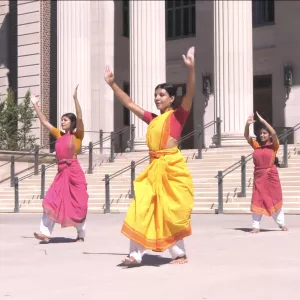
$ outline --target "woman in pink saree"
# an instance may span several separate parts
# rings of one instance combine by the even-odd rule
[[[46,118],[37,105],[38,100],[33,95],[31,99],[35,110],[43,126],[49,130],[51,135],[57,139],[55,148],[58,164],[58,172],[43,201],[43,214],[40,226],[40,232],[34,232],[35,238],[44,242],[49,242],[55,223],[59,223],[63,227],[74,226],[77,230],[77,237],[76,241],[83,242],[85,237],[85,223],[87,212],[88,201],[87,184],[83,171],[77,159],[77,155],[80,149],[84,135],[84,128],[82,118],[82,112],[77,97],[77,86],[73,96],[75,104],[77,118],[73,113],[64,114],[61,119],[61,127],[64,133],[49,123]]]

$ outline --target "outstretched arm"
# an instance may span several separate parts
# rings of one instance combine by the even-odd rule
[[[83,139],[84,133],[84,126],[82,118],[82,112],[81,107],[78,100],[77,94],[77,90],[79,85],[77,85],[74,92],[73,97],[75,106],[77,122],[76,120],[76,137]]]
[[[188,51],[186,57],[184,54],[183,57],[184,62],[188,69],[188,77],[186,94],[183,96],[182,105],[181,103],[182,108],[186,111],[190,111],[191,108],[194,95],[195,87],[195,58],[194,60],[195,47],[191,47]]]
[[[246,123],[244,132],[244,136],[247,141],[251,146],[253,149],[257,149],[259,147],[259,143],[255,140],[250,137],[249,130],[250,125],[257,121],[254,120],[254,114],[252,113],[248,118]]]
[[[52,131],[54,128],[54,126],[50,124],[46,117],[42,112],[38,106],[37,103],[40,101],[37,98],[37,96],[31,95],[30,98],[34,108],[37,114],[42,125],[50,131]]]
[[[249,142],[248,143],[252,144],[251,143],[252,140],[249,133],[249,129],[250,125],[254,123],[255,122],[254,118],[254,114],[253,113],[248,117],[245,127],[244,131],[244,135],[245,139]]]
[[[265,125],[268,130],[269,131],[273,141],[274,146],[276,146],[278,145],[279,148],[279,142],[276,132],[272,126],[265,120],[260,116],[258,112],[256,112],[256,113],[258,117],[260,122]]]
[[[121,103],[123,105],[126,107],[133,113],[138,117],[143,120],[144,114],[144,110],[136,104],[133,101],[115,82],[114,77],[114,75],[110,68],[107,66],[105,70],[104,76],[105,80],[110,87],[111,87],[114,92],[114,93]]]

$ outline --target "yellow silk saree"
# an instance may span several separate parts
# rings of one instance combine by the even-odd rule
[[[131,203],[129,208],[121,231],[124,235],[146,248],[155,251],[164,251],[178,241],[191,234],[191,230],[190,217],[194,202],[194,192],[192,179],[183,156],[177,147],[169,149],[164,149],[170,134],[170,120],[171,114],[175,111],[169,111],[154,118],[148,127],[146,139],[147,144],[150,150],[150,164],[136,179],[134,183],[135,198]]]

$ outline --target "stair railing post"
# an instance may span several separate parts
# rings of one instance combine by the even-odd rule
[[[219,117],[217,117],[217,143],[216,147],[221,147],[221,121]]]
[[[110,179],[108,174],[106,174],[105,177],[105,206],[104,213],[110,213]]]
[[[241,192],[240,197],[246,197],[246,160],[245,156],[241,156]]]
[[[198,151],[198,156],[197,154],[196,159],[202,159],[202,147],[203,149],[202,136],[203,132],[202,131],[202,127],[201,125],[197,125],[196,129],[197,131],[197,135]]]
[[[119,134],[119,145],[120,151],[122,154],[123,150],[123,132],[122,130]]]
[[[288,168],[288,140],[287,129],[285,129],[283,130],[284,138],[284,147],[283,152],[284,168]]]
[[[99,140],[100,150],[100,154],[104,153],[103,152],[103,132],[102,128],[99,132]]]
[[[89,142],[89,157],[88,172],[86,173],[91,174],[93,173],[93,143],[91,142]]]
[[[135,166],[135,161],[131,161],[131,185],[130,198],[134,198],[135,196],[134,188],[135,172],[136,164]]]
[[[46,168],[44,164],[41,167],[41,194],[40,199],[44,199],[45,193],[45,176]]]
[[[223,214],[223,171],[218,171],[218,214]]]
[[[11,160],[10,173],[10,177],[11,179],[10,184],[12,188],[14,186],[15,170],[15,157],[13,156],[11,156]]]
[[[131,130],[130,145],[130,152],[133,152],[134,150],[135,133],[135,125],[133,124],[131,124]]]
[[[18,177],[14,177],[14,192],[15,196],[14,209],[14,213],[19,213],[19,181]]]
[[[114,132],[111,132],[111,140],[110,155],[109,162],[114,162],[115,150],[115,136]]]
[[[34,175],[38,175],[39,157],[38,159],[39,150],[39,146],[37,145],[35,145],[34,156]]]

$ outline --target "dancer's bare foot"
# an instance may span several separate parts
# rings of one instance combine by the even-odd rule
[[[288,231],[288,228],[285,226],[280,226],[281,230],[284,231]]]
[[[260,231],[261,230],[257,228],[253,228],[251,232],[252,233],[259,233]]]
[[[173,264],[184,264],[188,262],[187,256],[185,255],[181,257],[178,257],[174,259],[169,263]]]
[[[142,264],[140,263],[133,257],[127,257],[121,262],[124,264],[128,266],[133,265],[138,265]]]
[[[77,237],[75,241],[76,242],[84,242],[84,238],[80,237]]]
[[[34,236],[35,238],[44,242],[47,243],[50,241],[50,238],[45,235],[40,233],[34,232]]]

